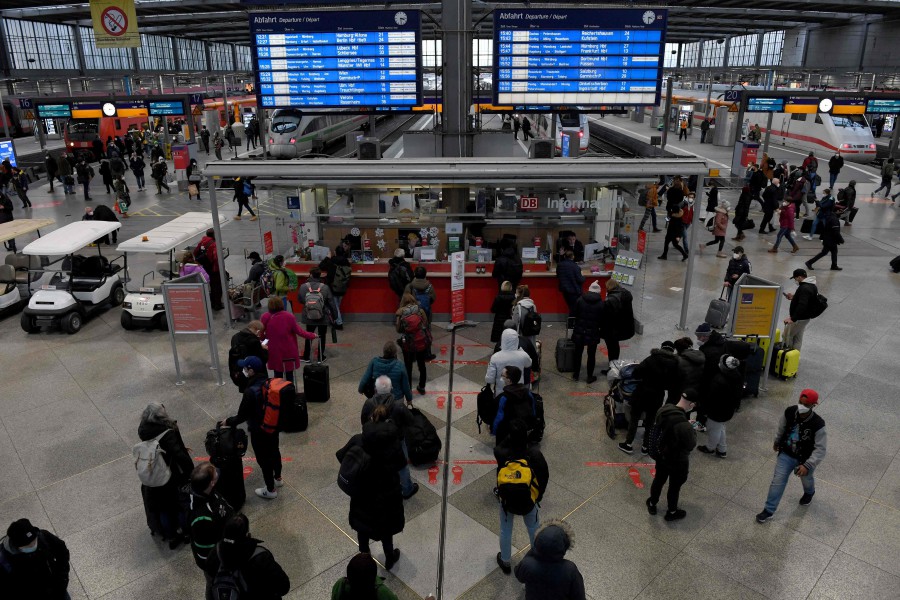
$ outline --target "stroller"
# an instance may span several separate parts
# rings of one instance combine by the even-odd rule
[[[616,429],[627,429],[628,423],[625,413],[625,404],[629,403],[637,387],[639,380],[633,377],[633,372],[638,363],[630,360],[612,360],[609,365],[609,370],[607,375],[609,391],[604,400],[605,429],[608,436],[612,439],[616,439]]]

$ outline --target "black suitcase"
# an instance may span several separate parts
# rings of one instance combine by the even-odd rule
[[[814,219],[810,218],[807,218],[803,220],[801,227],[801,233],[805,234],[809,234],[811,232]]]
[[[302,432],[308,428],[308,412],[304,393],[297,392],[292,402],[285,403],[280,406],[279,425],[279,430],[287,433]]]
[[[244,504],[246,499],[246,491],[244,482],[243,463],[241,457],[225,458],[210,457],[210,462],[219,469],[219,478],[216,484],[216,490],[229,504],[236,512],[240,510]]]
[[[304,365],[303,375],[304,395],[306,402],[324,403],[330,399],[330,383],[329,366],[321,362],[316,362]],[[319,355],[319,342],[314,340],[314,352],[317,359]]]
[[[576,367],[576,350],[574,341],[569,336],[570,323],[574,328],[574,319],[569,318],[566,324],[566,337],[557,340],[555,356],[557,370],[562,373],[569,372],[574,372]]]
[[[764,368],[765,350],[759,346],[755,346],[754,352],[746,360],[746,369],[744,383],[744,396],[752,395],[758,398],[760,381]]]
[[[900,272],[900,256],[896,256],[893,260],[890,261],[890,266],[892,270],[896,273]]]

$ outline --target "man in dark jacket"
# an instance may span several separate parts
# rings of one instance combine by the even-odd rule
[[[737,229],[737,235],[732,239],[735,241],[741,241],[745,238],[744,229],[744,225],[749,215],[750,204],[753,198],[750,191],[750,186],[744,185],[736,206],[734,216],[732,222]]]
[[[830,158],[828,163],[829,171],[829,187],[834,188],[838,176],[844,165],[844,160],[839,150],[836,150],[834,155]]]
[[[677,208],[674,212],[670,213],[669,220],[666,231],[663,252],[658,258],[660,260],[667,260],[668,249],[670,244],[683,255],[682,261],[687,260],[689,255],[679,242],[685,236],[685,230],[682,218],[684,214],[682,208]]]
[[[249,521],[245,515],[238,514],[231,517],[226,521],[221,540],[211,554],[211,568],[231,573],[238,572],[246,586],[246,597],[263,600],[279,600],[290,591],[290,579],[269,550],[261,546],[262,541],[250,536]]]
[[[492,277],[497,280],[498,290],[504,281],[509,281],[512,285],[513,291],[519,284],[523,275],[523,263],[517,253],[514,245],[510,245],[501,251],[500,255],[495,262]]]
[[[51,155],[49,151],[45,151],[45,168],[47,172],[47,176],[51,193],[53,190],[53,181],[56,179],[58,171],[58,164],[56,159]]]
[[[243,393],[247,386],[247,378],[243,375],[242,368],[238,366],[238,361],[249,356],[257,356],[265,363],[268,359],[268,351],[263,348],[259,333],[265,330],[261,321],[255,320],[248,323],[247,327],[239,331],[232,336],[230,349],[228,357],[229,371],[232,380],[237,387],[239,392]]]
[[[191,474],[191,489],[189,522],[192,554],[196,563],[204,573],[206,580],[206,600],[214,600],[212,593],[212,583],[216,572],[211,569],[211,556],[215,551],[216,546],[221,540],[225,524],[234,514],[234,510],[216,490],[219,477],[218,470],[209,462],[202,462],[196,466]]]
[[[530,549],[516,567],[515,572],[516,579],[525,584],[525,600],[545,600],[550,599],[585,600],[586,596],[583,578],[575,564],[563,557],[574,542],[571,527],[567,522],[554,520],[547,523],[537,533]]]
[[[375,395],[365,401],[362,407],[360,417],[362,427],[371,420],[371,416],[375,408],[380,405],[386,406],[389,410],[391,420],[397,427],[400,433],[404,456],[408,459],[409,455],[405,437],[405,429],[412,424],[413,416],[409,409],[404,403],[402,397],[398,398],[393,395],[391,378],[386,375],[381,375],[375,379]],[[404,500],[409,499],[419,491],[419,485],[411,480],[408,462],[404,462],[403,466],[398,472],[400,479],[402,492]]]
[[[719,332],[713,330],[709,324],[704,322],[697,327],[695,334],[697,339],[700,344],[699,349],[704,355],[704,367],[698,399],[701,408],[708,393],[709,383],[718,371],[718,365],[721,358],[726,352],[726,340]],[[706,418],[702,411],[698,411],[696,427],[699,431],[706,431],[705,423]]]
[[[679,339],[675,340],[674,344],[678,357],[678,363],[680,387],[680,392],[687,390],[692,390],[699,395],[700,389],[702,384],[704,369],[705,355],[699,350],[693,348],[693,342],[689,337],[684,337]],[[674,403],[674,397],[669,400]]]
[[[857,195],[856,184],[856,180],[851,180],[846,188],[838,192],[837,199],[835,206],[835,210],[839,218],[844,220],[845,225],[851,225],[856,212],[855,204]]]
[[[784,319],[785,326],[783,336],[783,340],[786,347],[800,350],[805,329],[813,314],[813,304],[817,302],[818,290],[815,277],[809,277],[804,269],[795,269],[791,277],[798,285],[796,292],[788,292],[783,295],[790,301],[789,316]]]
[[[667,215],[671,216],[675,212],[679,210],[685,198],[685,194],[682,177],[676,175],[666,191],[666,203],[665,207]]]
[[[739,368],[740,361],[735,357],[726,354],[719,360],[718,371],[709,383],[708,393],[704,399],[703,411],[707,417],[707,444],[698,447],[699,451],[708,454],[714,454],[720,458],[726,458],[727,452],[726,432],[725,425],[733,416],[739,406],[743,391],[743,378],[740,373]]]
[[[399,298],[401,298],[407,285],[413,281],[413,272],[411,266],[405,259],[405,252],[399,248],[394,252],[394,257],[389,260],[388,278],[390,287]]]
[[[840,231],[840,220],[833,212],[829,212],[825,217],[822,235],[822,251],[805,263],[806,267],[810,270],[814,270],[813,264],[823,257],[830,253],[831,255],[831,270],[840,272],[843,268],[837,265],[838,246],[844,243],[844,239]]]
[[[249,270],[248,276],[244,283],[253,283],[254,285],[258,285],[263,274],[265,272],[266,266],[259,253],[254,251],[247,255],[247,259],[251,261],[251,266]]]
[[[346,295],[349,285],[352,272],[352,268],[350,264],[345,247],[342,243],[341,245],[336,246],[332,260],[334,271],[330,276],[329,287],[332,291],[335,311],[334,326],[336,330],[343,330],[343,318],[340,309],[343,297]]]
[[[497,398],[497,412],[490,429],[491,434],[495,436],[498,445],[503,443],[508,434],[510,422],[519,419],[531,427],[534,421],[535,409],[535,401],[527,384],[519,384],[523,373],[519,367],[510,365],[503,368],[501,375],[504,386],[502,391]]]
[[[798,404],[788,407],[781,416],[774,440],[773,448],[778,454],[773,478],[764,509],[756,517],[757,522],[764,523],[773,517],[792,472],[801,478],[804,493],[799,502],[802,507],[810,504],[815,493],[814,472],[826,455],[827,447],[827,438],[824,419],[813,412],[818,403],[818,393],[810,388],[801,391]]]
[[[267,378],[267,372],[262,359],[256,356],[249,356],[237,362],[247,380],[237,415],[227,418],[222,423],[233,427],[247,421],[252,447],[265,482],[265,487],[256,489],[255,493],[260,497],[266,499],[273,499],[278,497],[277,487],[282,487],[284,483],[281,476],[282,466],[278,431],[267,431],[263,421],[266,402],[261,389]]]
[[[645,358],[633,371],[633,375],[639,382],[632,398],[629,425],[625,441],[619,444],[618,448],[627,454],[633,454],[632,443],[635,437],[639,421],[643,413],[645,432],[641,448],[641,454],[648,454],[649,431],[657,412],[663,404],[667,391],[670,399],[677,397],[680,385],[679,378],[678,363],[673,342],[665,340],[659,349],[652,349],[649,357]]]
[[[601,289],[598,281],[594,281],[589,288],[576,303],[575,312],[575,324],[572,338],[575,344],[575,351],[577,359],[572,377],[574,381],[578,381],[581,368],[581,360],[585,347],[587,347],[587,376],[586,380],[589,385],[597,380],[594,374],[597,346],[600,340],[600,329],[604,304],[600,293]]]
[[[833,213],[835,209],[836,199],[831,193],[831,189],[824,189],[822,198],[815,202],[817,208],[815,217],[811,227],[810,233],[803,236],[805,240],[812,240],[819,225],[825,222],[829,214]]]
[[[301,314],[301,322],[306,325],[306,331],[317,332],[319,348],[318,352],[319,360],[325,360],[326,337],[328,325],[332,316],[336,311],[333,295],[330,288],[325,284],[322,272],[317,266],[310,270],[309,279],[299,287],[298,294],[298,301],[304,305]],[[319,307],[316,313],[311,312],[311,306],[307,306],[307,297],[310,293],[322,295],[323,305]],[[308,363],[310,359],[311,339],[306,339],[304,343],[304,351],[301,360]],[[320,314],[322,318],[314,318]]]
[[[752,199],[759,201],[762,206],[764,207],[760,194],[763,188],[766,187],[767,179],[762,170],[756,165],[754,165],[752,173],[750,177],[749,183]]]
[[[751,265],[745,254],[742,246],[736,246],[733,251],[733,255],[729,262],[724,276],[723,285],[727,290],[727,299],[730,299],[734,286],[742,274],[749,274],[751,271]]]
[[[609,361],[618,360],[620,355],[620,341],[632,338],[635,332],[634,328],[633,301],[632,294],[613,279],[608,279],[606,283],[607,294],[601,317],[601,336],[604,340],[607,348]],[[601,371],[605,376],[608,372],[608,368]]]
[[[574,253],[571,251],[566,251],[557,265],[558,286],[563,295],[569,309],[569,317],[575,316],[575,307],[576,303],[582,294],[582,286],[585,280],[580,267],[574,262]]]
[[[661,408],[654,422],[660,429],[660,455],[656,460],[656,471],[646,503],[650,515],[657,515],[657,506],[664,484],[668,481],[666,521],[673,521],[685,518],[687,512],[678,508],[680,489],[688,478],[690,452],[696,446],[696,435],[686,415],[693,410],[697,398],[689,391],[682,394],[677,404],[668,404]]]
[[[777,230],[771,223],[775,211],[780,204],[784,196],[784,191],[780,184],[779,180],[773,178],[762,194],[763,215],[761,219],[759,230],[759,234],[770,233]]]
[[[70,554],[65,542],[48,531],[33,526],[27,518],[14,521],[9,527],[6,536],[0,540],[0,596],[11,599],[28,598],[47,600],[66,600],[70,597],[67,591],[70,568]]]

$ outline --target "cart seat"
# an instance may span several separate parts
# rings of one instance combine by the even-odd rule
[[[46,257],[32,256],[17,253],[15,254],[8,254],[5,259],[5,266],[12,266],[15,272],[16,283],[24,285],[39,279],[42,274],[33,271],[40,271],[47,263]]]
[[[7,264],[0,265],[0,296],[4,296],[16,289],[16,272],[14,266]]]
[[[72,277],[71,286],[71,290],[74,292],[92,292],[101,287],[106,280],[105,276],[96,277],[82,276]]]

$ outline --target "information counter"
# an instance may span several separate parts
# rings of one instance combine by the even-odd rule
[[[354,264],[349,287],[341,305],[341,311],[345,321],[391,321],[398,306],[398,298],[388,284],[388,266],[387,260],[370,264]],[[548,271],[547,266],[543,264],[526,264],[521,284],[528,285],[531,295],[543,320],[551,322],[565,320],[569,310],[558,287],[558,281],[555,271]],[[476,263],[466,263],[465,305],[467,319],[479,321],[492,321],[491,306],[498,293],[498,282],[490,275],[494,264]],[[445,262],[421,263],[427,270],[427,278],[435,290],[436,300],[432,308],[434,320],[449,321],[450,309],[450,262]],[[586,292],[589,285],[596,280],[601,283],[601,294],[605,297],[605,283],[609,276],[608,272],[592,273],[590,267],[582,266],[585,277],[583,288]],[[318,264],[311,261],[284,265],[297,273],[301,286],[308,278],[309,270]],[[296,292],[292,292],[289,297],[296,303]],[[476,273],[477,268],[485,268],[486,273]],[[419,264],[410,261],[413,271]]]

